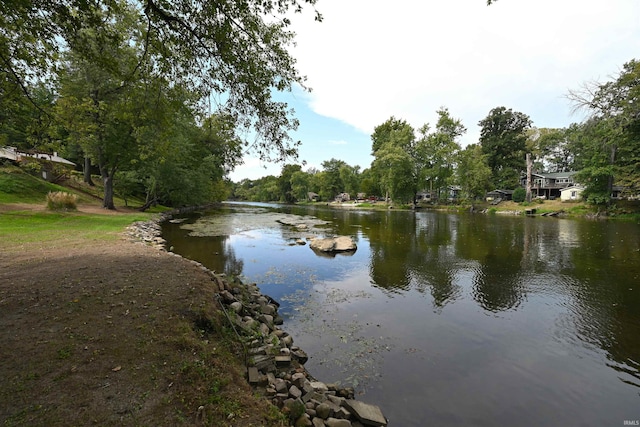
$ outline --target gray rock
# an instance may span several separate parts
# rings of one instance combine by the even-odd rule
[[[291,354],[300,364],[304,365],[308,360],[308,356],[306,352],[305,353],[302,349],[298,349],[296,350],[292,350]]]
[[[291,346],[293,343],[293,338],[289,335],[287,335],[281,338],[281,343],[285,345],[287,347],[291,347]]]
[[[327,402],[319,404],[316,408],[316,412],[317,416],[325,420],[332,416],[334,412],[334,410],[333,406],[328,403],[325,403]]]
[[[270,333],[270,329],[268,325],[264,323],[260,323],[259,328],[260,333],[264,336],[268,335]]]
[[[297,387],[301,389],[303,388],[304,382],[306,380],[306,376],[302,373],[294,373],[292,376],[292,383]]]
[[[313,424],[309,415],[305,413],[297,419],[295,423],[295,427],[309,427],[313,426]]]
[[[346,387],[344,388],[339,390],[338,393],[339,396],[342,397],[349,399],[353,399],[355,392],[353,388],[351,387]]]
[[[328,390],[327,385],[319,381],[314,381],[312,382],[311,383],[311,387],[312,387],[314,391],[321,393],[326,393]]]
[[[278,393],[288,393],[287,385],[286,381],[285,381],[281,379],[276,379],[275,382],[275,388]]]
[[[351,413],[343,407],[341,407],[334,413],[334,417],[338,419],[348,419],[351,417]]]
[[[307,402],[312,401],[322,402],[326,400],[326,398],[323,394],[315,392],[316,391],[306,391],[308,392],[304,394],[302,398],[303,402]]]
[[[251,348],[249,350],[249,354],[252,355],[266,355],[267,353],[267,346],[261,346],[257,347]]]
[[[328,400],[337,405],[338,406],[342,406],[343,402],[346,399],[338,397],[334,395],[328,394],[327,396]]]
[[[249,317],[244,321],[242,322],[245,326],[247,328],[250,330],[258,327],[259,322],[254,319]]]
[[[271,304],[267,304],[262,306],[261,307],[261,312],[264,314],[272,315],[273,316],[276,312],[276,307]]]
[[[231,303],[229,307],[236,313],[241,313],[243,306],[241,302],[237,301]]]
[[[294,385],[292,385],[289,389],[289,395],[295,399],[301,398],[302,394],[302,393],[299,388]]]
[[[339,237],[327,238],[317,238],[311,240],[309,246],[313,249],[322,252],[351,252],[356,250],[357,248],[356,244],[350,236],[337,236]]]
[[[230,304],[237,301],[237,300],[229,291],[225,290],[220,292],[220,295],[225,303],[228,304]]]
[[[348,410],[360,421],[365,425],[382,427],[387,425],[387,421],[379,407],[354,400],[345,400],[343,403],[344,407]]]
[[[274,324],[274,320],[273,316],[266,314],[260,314],[262,315],[258,316],[258,320],[266,324],[267,324],[271,329]]]
[[[276,381],[275,375],[273,373],[269,372],[268,374],[267,372],[267,377],[269,384],[274,385]]]
[[[248,380],[251,385],[257,385],[260,379],[260,374],[257,368],[255,367],[249,367],[248,370]]]
[[[258,355],[253,357],[253,365],[259,370],[263,372],[272,372],[276,370],[275,362],[273,356],[267,355]]]
[[[302,385],[301,389],[306,393],[313,392],[313,387],[311,386],[311,382],[306,379],[305,380]]]
[[[274,357],[275,362],[277,367],[288,367],[291,363],[291,356],[287,355],[280,355]]]
[[[319,418],[316,417],[312,419],[313,427],[325,427],[325,424],[323,419]]]
[[[350,421],[342,419],[330,418],[325,421],[325,425],[328,427],[352,427],[352,425]]]

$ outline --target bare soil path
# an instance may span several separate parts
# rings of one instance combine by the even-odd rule
[[[268,415],[273,410],[264,400],[255,397],[245,380],[243,367],[235,353],[214,298],[217,289],[210,276],[191,262],[151,247],[123,239],[96,243],[62,238],[54,244],[36,243],[13,248],[0,244],[0,422],[3,426],[130,425],[186,425],[247,426],[280,425]]]

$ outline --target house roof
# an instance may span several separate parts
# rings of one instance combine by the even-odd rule
[[[493,193],[508,194],[510,195],[513,194],[514,191],[512,190],[496,189],[494,190],[489,192],[489,194]]]
[[[7,158],[12,160],[17,161],[22,157],[28,157],[46,160],[57,163],[65,164],[75,166],[75,163],[72,162],[59,156],[57,152],[51,154],[40,152],[31,153],[18,150],[16,147],[6,146],[4,147],[0,147],[0,157]]]
[[[16,149],[13,147],[0,147],[0,158],[7,158],[15,161],[18,159],[18,155]]]
[[[567,172],[545,173],[532,173],[533,176],[535,176],[547,179],[569,178],[577,173],[577,171],[569,171]]]
[[[561,192],[569,190],[584,190],[585,188],[584,186],[577,184],[576,184],[569,186],[559,190]]]

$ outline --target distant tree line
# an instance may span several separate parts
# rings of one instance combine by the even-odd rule
[[[448,199],[450,186],[459,187],[463,199],[472,200],[483,198],[487,191],[494,189],[517,189],[527,169],[526,154],[530,155],[533,170],[540,173],[578,171],[574,179],[585,187],[584,196],[587,201],[594,204],[610,203],[613,186],[621,187],[623,195],[638,196],[640,188],[640,63],[632,59],[611,82],[585,84],[582,89],[570,92],[569,96],[575,107],[589,112],[588,119],[565,128],[536,128],[526,114],[502,106],[494,108],[478,123],[481,128],[479,142],[461,148],[459,139],[467,130],[459,119],[453,118],[447,108],[437,110],[438,119],[433,129],[428,123],[416,130],[404,120],[392,117],[375,128],[371,136],[374,160],[370,168],[362,170],[337,159],[322,162],[322,170],[302,170],[301,165],[285,164],[279,177],[269,176],[256,181],[244,180],[234,185],[233,196],[240,199],[292,202],[307,200],[309,192],[318,194],[323,201],[333,200],[339,193],[350,193],[353,198],[358,192],[402,203],[414,203],[419,192],[428,192],[433,201]]]

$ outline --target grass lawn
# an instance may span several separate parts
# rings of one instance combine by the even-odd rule
[[[282,426],[286,418],[264,399],[256,396],[244,378],[245,370],[238,342],[219,308],[215,295],[217,289],[208,274],[186,260],[123,238],[123,230],[134,221],[149,219],[154,213],[143,213],[121,208],[117,211],[102,210],[99,198],[84,191],[60,187],[31,176],[14,167],[0,167],[0,344],[0,379],[0,426],[138,425],[269,426]],[[45,196],[50,191],[68,191],[79,195],[78,211],[46,211]]]
[[[91,214],[79,212],[62,212],[32,211],[21,210],[0,212],[0,247],[33,242],[42,242],[63,241],[67,239],[106,240],[117,240],[124,229],[132,222],[149,219],[152,214],[144,213],[124,213],[116,215],[98,214]]]

